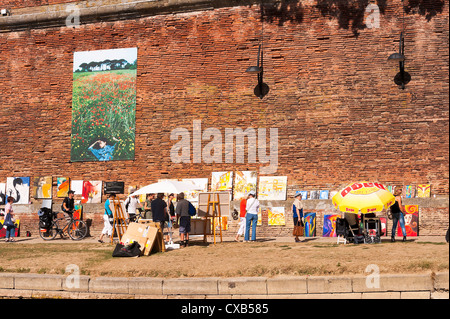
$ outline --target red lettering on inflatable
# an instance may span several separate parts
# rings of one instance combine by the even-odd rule
[[[363,183],[364,187],[371,188],[369,187],[374,187],[374,183]]]

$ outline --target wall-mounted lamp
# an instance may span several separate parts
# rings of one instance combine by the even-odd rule
[[[405,63],[406,58],[404,52],[404,13],[403,0],[402,1],[402,7],[403,11],[402,20],[402,31],[400,34],[399,47],[399,51],[400,52],[391,54],[388,58],[388,61],[393,62],[398,62],[399,64],[400,72],[396,74],[395,78],[394,76],[394,81],[401,89],[405,89],[405,85],[409,83],[411,79],[411,75],[407,72],[406,73],[404,69]]]
[[[264,71],[263,64],[263,34],[264,30],[263,19],[263,1],[261,1],[261,21],[262,25],[261,32],[261,38],[260,43],[258,48],[257,65],[255,66],[251,66],[247,68],[246,72],[252,74],[257,74],[258,78],[258,83],[254,90],[254,94],[261,99],[268,94],[269,90],[268,85],[263,82],[263,75]]]

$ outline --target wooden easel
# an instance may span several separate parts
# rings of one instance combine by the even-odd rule
[[[212,219],[211,224],[212,229],[213,227],[213,232],[214,244],[216,244],[216,235],[215,218],[219,218],[220,243],[221,241],[222,243],[222,218],[220,204],[220,198],[219,193],[212,193],[212,194],[208,194],[208,197],[206,213],[206,218],[210,218]],[[204,242],[206,242],[206,240],[207,222],[205,220],[204,233]],[[210,207],[212,207],[212,214],[210,214]],[[215,201],[214,197],[218,196],[216,200]],[[211,201],[211,195],[213,196],[213,199]],[[217,215],[218,212],[218,217]]]
[[[113,200],[114,210],[113,215],[114,213],[113,228],[113,233],[115,229],[118,238],[120,242],[123,235],[126,231],[127,229],[126,219],[122,208],[122,203],[118,200]],[[113,243],[113,238],[114,233],[111,237],[111,243]]]

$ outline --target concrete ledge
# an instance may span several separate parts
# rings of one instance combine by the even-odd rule
[[[353,292],[362,292],[393,291],[433,291],[433,282],[431,274],[419,274],[413,275],[399,274],[397,275],[380,275],[379,283],[379,287],[377,287],[375,282],[370,284],[375,284],[375,287],[368,286],[366,282],[367,277],[363,276],[353,277],[352,282]]]
[[[199,295],[214,294],[218,294],[218,278],[183,278],[181,279],[165,279],[163,282],[163,294],[168,295]]]
[[[61,275],[50,275],[28,274],[14,274],[14,289],[33,290],[58,291],[63,290],[63,286],[62,282],[65,277]]]
[[[129,282],[128,278],[106,277],[98,277],[89,281],[89,292],[99,293],[103,293],[128,294],[129,292]]]
[[[238,277],[236,278],[230,278],[220,279],[218,283],[218,288],[219,294],[229,294],[233,295],[238,294],[248,294],[267,295],[267,278],[243,277]]]
[[[149,278],[142,277],[144,278],[129,278],[128,283],[129,290],[129,294],[142,295],[163,295],[163,279]]]
[[[0,273],[0,289],[6,288],[9,289],[13,289],[14,287],[14,277],[9,274],[6,274]]]
[[[308,277],[307,283],[308,289],[308,293],[347,293],[353,292],[352,287],[352,279],[347,277],[337,277],[319,276],[317,277]]]
[[[103,277],[91,278],[87,276],[80,276],[77,288],[69,284],[68,276],[53,275],[0,273],[0,297],[19,298],[55,298],[78,299],[228,299],[449,299],[448,284],[448,273],[429,274],[395,275],[380,275],[380,288],[367,288],[364,276],[329,276],[307,277],[283,276],[270,278],[258,277],[212,278],[176,278],[172,279],[152,278],[129,278]]]
[[[307,277],[297,277],[293,276],[291,277],[285,277],[267,278],[267,292],[269,295],[284,294],[304,294],[308,292],[307,287]]]
[[[449,272],[440,272],[442,273],[437,273],[435,274],[434,287],[435,290],[449,290]]]

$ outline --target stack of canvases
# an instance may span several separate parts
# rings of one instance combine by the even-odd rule
[[[131,223],[129,224],[125,233],[122,237],[120,243],[116,247],[113,253],[113,257],[133,257],[143,255],[148,256],[152,253],[165,251],[165,245],[163,239],[163,235],[157,223],[150,222],[148,223]]]

